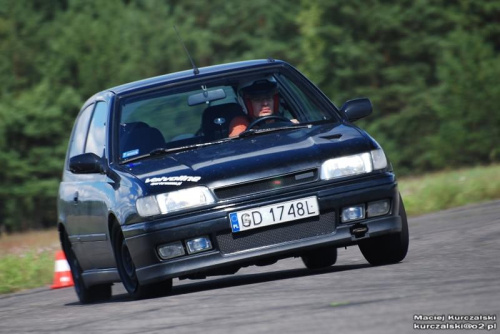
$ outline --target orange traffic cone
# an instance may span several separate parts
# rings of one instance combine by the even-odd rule
[[[63,251],[61,250],[56,252],[54,283],[50,288],[55,289],[74,286],[74,283],[72,277],[70,268],[67,260]]]

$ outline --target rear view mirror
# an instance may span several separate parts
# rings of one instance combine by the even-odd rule
[[[348,120],[352,122],[365,117],[372,113],[372,106],[371,101],[367,98],[360,98],[358,99],[350,100],[344,103],[340,110],[346,113]]]
[[[226,94],[224,90],[222,89],[215,89],[217,90],[212,90],[210,91],[206,90],[201,93],[195,94],[188,97],[188,106],[192,106],[205,103],[210,103],[210,102],[226,98]]]

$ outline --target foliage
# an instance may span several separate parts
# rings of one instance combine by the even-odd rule
[[[362,0],[340,1],[323,0],[290,2],[285,0],[237,2],[215,0],[208,2],[193,0],[108,0],[0,0],[0,162],[3,168],[0,172],[0,213],[4,229],[15,230],[56,224],[55,199],[69,134],[79,107],[92,94],[109,87],[151,76],[185,69],[191,66],[174,30],[176,26],[198,66],[256,58],[272,57],[287,60],[304,72],[338,104],[358,96],[369,96],[374,105],[374,115],[359,122],[383,145],[399,174],[419,173],[459,166],[485,164],[500,161],[500,114],[494,108],[500,104],[500,2],[465,0],[438,2],[429,0],[399,1]]]

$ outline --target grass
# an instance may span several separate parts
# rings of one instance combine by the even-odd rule
[[[478,203],[496,199],[500,199],[500,165],[492,165],[465,169],[428,174],[420,177],[410,178],[403,178],[399,180],[399,188],[403,198],[407,212],[409,216],[414,216],[460,206],[473,203]]]
[[[45,252],[37,253],[34,251],[29,251],[22,255],[8,255],[0,258],[0,294],[10,293],[16,291],[38,287],[50,284],[53,278],[54,272],[54,253]]]
[[[54,277],[55,253],[60,248],[57,231],[54,229],[44,231],[34,231],[20,234],[4,235],[0,236],[0,294],[4,294],[51,284]]]
[[[500,199],[500,165],[494,165],[483,167],[442,172],[411,178],[399,178],[399,188],[402,194],[408,215],[413,216],[468,204],[482,202],[495,199]],[[57,231],[53,228],[52,230],[0,236],[0,294],[8,293],[43,286],[47,286],[52,283],[54,272],[55,251],[60,249]],[[331,303],[332,307],[343,305],[343,303]]]

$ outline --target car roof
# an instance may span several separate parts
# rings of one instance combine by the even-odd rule
[[[280,60],[268,59],[266,60],[261,59],[257,60],[252,60],[229,63],[199,68],[199,74],[194,74],[193,69],[181,71],[149,78],[117,86],[106,90],[114,93],[120,95],[134,92],[136,90],[172,83],[184,81],[190,79],[195,79],[210,75],[221,73],[247,69],[252,68],[259,68],[269,66],[283,65],[288,63]]]

